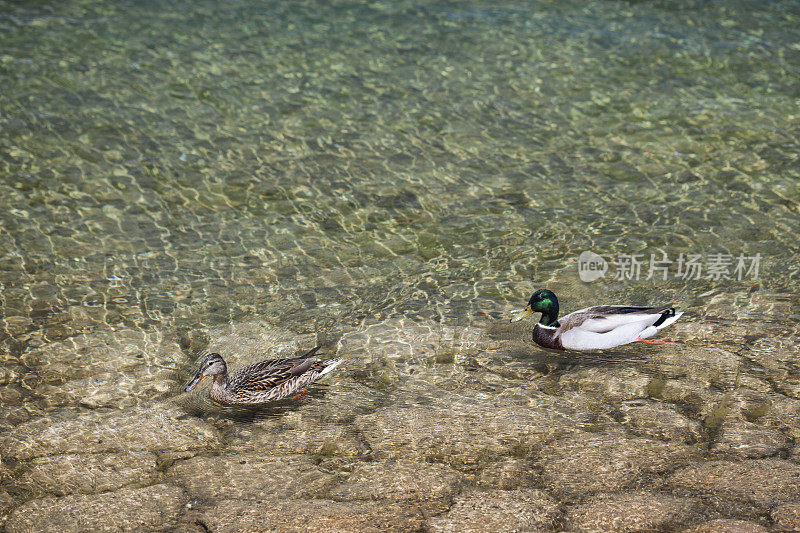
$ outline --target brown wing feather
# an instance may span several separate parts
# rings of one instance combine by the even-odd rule
[[[321,361],[313,357],[302,356],[291,358],[267,360],[256,363],[242,369],[231,376],[229,384],[231,389],[246,389],[250,391],[265,391],[280,385],[285,382],[313,370],[321,371],[324,366]]]

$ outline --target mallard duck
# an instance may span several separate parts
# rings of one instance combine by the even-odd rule
[[[533,340],[542,347],[563,350],[595,350],[608,349],[637,341],[657,344],[666,342],[666,339],[644,340],[677,320],[684,313],[675,311],[671,306],[645,307],[614,305],[604,305],[591,307],[574,312],[558,319],[559,305],[556,295],[549,290],[541,289],[533,293],[526,308],[518,312],[510,319],[513,323],[535,312],[543,313],[533,330]]]
[[[186,393],[192,390],[207,376],[213,376],[213,383],[209,392],[209,397],[216,402],[225,405],[254,405],[285,398],[315,382],[331,371],[340,363],[341,359],[320,360],[315,356],[320,347],[318,346],[301,356],[289,358],[267,360],[255,363],[244,368],[229,377],[226,363],[219,353],[211,353],[202,360],[198,372],[185,388]]]

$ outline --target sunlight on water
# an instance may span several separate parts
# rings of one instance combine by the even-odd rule
[[[378,500],[361,526],[388,529],[379,516],[394,516],[400,530],[434,529],[467,520],[471,491],[514,490],[542,513],[520,528],[604,529],[600,509],[623,503],[670,517],[672,529],[716,518],[740,518],[790,530],[800,430],[800,356],[798,352],[800,196],[797,3],[732,2],[289,2],[70,2],[56,5],[0,2],[0,437],[7,452],[0,467],[0,516],[51,494],[69,511],[87,494],[126,490],[119,501],[158,500],[170,522],[247,530],[248,521],[217,524],[215,516],[250,516],[233,499],[268,498],[291,516],[293,502],[331,501],[327,511],[354,528],[347,501]],[[563,314],[595,304],[673,305],[687,314],[663,332],[677,344],[627,347],[581,355],[544,351],[529,342],[533,321],[508,324],[509,315],[542,286],[558,294]],[[207,388],[181,393],[205,352],[222,352],[233,371],[261,359],[304,352],[318,344],[345,362],[301,399],[254,409],[220,407],[207,399]],[[224,458],[241,456],[258,474],[286,480],[286,493],[254,485],[252,472]],[[581,253],[605,264],[605,276],[582,282],[577,263]],[[381,469],[419,480],[420,501],[378,474]],[[227,473],[231,487],[193,485],[202,471]],[[747,494],[729,485],[759,486],[764,471],[781,471],[765,493]],[[40,527],[37,513],[9,518],[9,531]],[[143,512],[134,527],[150,529],[162,523]],[[630,529],[660,529],[667,525],[632,521]],[[260,516],[262,527],[277,529],[285,523]],[[205,503],[187,512],[185,498]],[[131,431],[144,442],[130,448]],[[412,500],[411,511],[391,507]]]

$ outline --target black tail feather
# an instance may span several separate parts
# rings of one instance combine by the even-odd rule
[[[661,317],[654,322],[652,326],[656,327],[660,326],[666,319],[671,317],[675,315],[675,308],[668,308],[661,312]]]

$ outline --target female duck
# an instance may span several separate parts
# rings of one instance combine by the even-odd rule
[[[515,322],[535,312],[542,313],[540,320],[535,326],[533,332],[533,340],[542,347],[563,350],[595,350],[608,349],[637,341],[652,343],[662,343],[667,339],[644,340],[675,321],[684,313],[677,312],[671,306],[651,307],[643,307],[612,305],[595,306],[576,311],[558,319],[559,305],[555,294],[548,290],[542,289],[536,291],[531,297],[526,308],[514,316],[510,321]]]
[[[211,353],[202,360],[197,374],[185,388],[186,393],[192,390],[207,376],[213,376],[213,383],[209,392],[209,397],[216,402],[225,405],[253,405],[283,399],[308,386],[330,372],[340,363],[341,359],[320,360],[315,355],[320,347],[318,346],[305,354],[298,357],[260,361],[244,368],[229,377],[224,359],[218,353]]]

